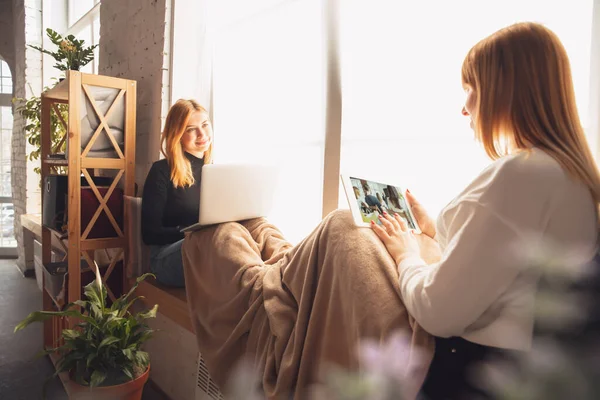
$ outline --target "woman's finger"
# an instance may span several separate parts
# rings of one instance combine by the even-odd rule
[[[417,222],[419,224],[425,223],[429,216],[421,204],[417,200],[412,193],[406,191],[406,197]]]
[[[394,218],[397,222],[398,223],[401,230],[403,231],[407,231],[407,225],[405,221],[396,213],[394,213]]]
[[[416,207],[420,206],[420,204],[416,198],[411,192],[407,190],[405,194],[406,197],[410,206],[412,207]]]
[[[381,227],[372,221],[371,222],[371,226],[373,230],[376,234],[384,243],[388,240],[390,239],[390,237],[386,230]]]
[[[395,217],[388,214],[386,214],[386,219],[393,225],[394,229],[394,231],[398,231],[402,229]]]
[[[384,226],[388,233],[391,233],[396,231],[396,229],[391,221],[391,218],[387,215],[380,215],[379,218],[383,226]]]

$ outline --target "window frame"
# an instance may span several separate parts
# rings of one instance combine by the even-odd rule
[[[99,38],[95,37],[95,26],[96,20],[99,25],[100,8],[101,6],[101,0],[94,0],[94,5],[82,16],[76,21],[69,25],[71,7],[71,3],[77,0],[67,0],[66,7],[67,28],[65,34],[65,36],[72,34],[76,35],[88,27],[91,29],[91,43],[87,44],[89,45],[99,44]],[[94,74],[98,74],[98,53],[96,53],[91,63],[92,70]]]
[[[6,61],[1,56],[0,58],[0,62],[1,62],[5,63],[6,67],[7,67],[10,74],[10,77],[12,81],[11,85],[12,89],[10,93],[4,93],[1,89],[0,92],[0,106],[5,107],[12,107],[12,99],[14,91],[14,82],[13,71],[11,71],[10,67]],[[0,74],[0,88],[2,88],[1,78],[5,78],[8,76]]]

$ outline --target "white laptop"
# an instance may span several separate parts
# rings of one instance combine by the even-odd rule
[[[227,222],[244,220],[259,217],[267,217],[273,207],[275,190],[279,176],[278,170],[274,166],[246,164],[209,164],[202,167],[202,173],[200,187],[199,222],[183,229],[182,232],[195,231],[207,226]]]

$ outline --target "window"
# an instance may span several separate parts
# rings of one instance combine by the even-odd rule
[[[12,78],[10,70],[7,63],[3,60],[0,59],[0,93],[9,94],[13,94]]]
[[[96,4],[100,2],[96,0],[68,0],[68,25],[72,26],[94,7],[95,3]]]
[[[100,29],[100,0],[68,0],[67,10],[68,18],[68,27],[67,32],[76,36],[80,40],[85,40],[84,46],[91,46],[99,43]],[[82,72],[91,73],[98,73],[98,61],[99,51],[97,47],[94,52],[95,53],[93,61],[88,64],[81,69]]]
[[[11,164],[12,150],[11,141],[13,122],[12,107],[1,106],[0,109],[0,148],[3,150],[0,150],[0,197],[12,197],[11,182]]]
[[[12,148],[11,141],[13,125],[13,119],[11,99],[13,91],[11,72],[6,62],[0,58],[0,167],[0,254],[5,254],[5,248],[12,248],[16,247],[16,241],[14,237],[14,207],[12,201],[11,176],[11,168]]]
[[[249,2],[232,0],[226,1],[214,1],[214,12],[225,17],[211,19],[213,23],[215,45],[213,78],[214,92],[215,162],[268,162],[280,165],[282,177],[274,213],[271,218],[290,240],[296,241],[313,228],[321,218],[322,165],[324,140],[324,92],[323,83],[324,63],[323,59],[321,6],[319,0],[253,2],[256,8],[249,7]],[[233,17],[226,10],[238,10]]]
[[[460,78],[461,63],[469,49],[479,40],[503,27],[519,21],[534,21],[543,23],[560,37],[570,56],[579,110],[585,127],[588,123],[589,74],[591,41],[592,0],[580,1],[575,5],[565,1],[532,0],[528,1],[509,0],[501,2],[482,2],[478,0],[458,0],[450,2],[435,2],[436,12],[431,12],[432,2],[402,2],[382,0],[372,0],[367,8],[360,0],[346,0],[342,2],[341,35],[341,53],[343,100],[342,142],[341,159],[342,169],[369,176],[380,177],[410,188],[434,216],[489,163],[461,111],[465,99]],[[345,199],[340,199],[340,205],[345,204]]]
[[[360,1],[356,0],[263,0],[252,2],[240,0],[212,0],[209,15],[214,48],[212,64],[212,96],[215,131],[215,162],[270,161],[281,166],[284,178],[277,200],[278,208],[272,219],[293,242],[302,239],[320,220],[324,192],[339,194],[323,184],[325,136],[327,55],[338,54],[342,93],[339,105],[342,109],[339,165],[340,171],[398,183],[411,189],[433,216],[489,163],[461,112],[465,100],[460,80],[461,63],[470,47],[489,34],[514,22],[527,20],[541,22],[557,33],[570,55],[578,105],[584,127],[590,127],[589,92],[593,0],[573,2],[543,0],[491,2],[472,0],[410,2],[387,0]],[[328,54],[324,32],[332,28],[335,23],[340,40]],[[324,7],[334,5],[340,19],[324,21]],[[347,208],[345,194],[338,197],[339,207]]]

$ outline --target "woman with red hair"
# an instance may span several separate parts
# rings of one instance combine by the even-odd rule
[[[500,30],[476,44],[467,54],[462,67],[462,83],[467,97],[461,114],[469,118],[476,137],[493,162],[444,209],[435,224],[412,197],[408,194],[423,234],[436,239],[440,248],[439,261],[429,265],[420,258],[417,238],[400,217],[387,215],[382,217],[382,226],[374,225],[373,230],[383,242],[398,266],[401,295],[408,311],[425,330],[436,336],[435,355],[422,391],[427,399],[475,399],[485,394],[470,381],[476,363],[491,355],[504,356],[528,351],[532,348],[535,301],[539,272],[531,268],[531,250],[536,249],[553,249],[554,262],[563,262],[574,271],[593,258],[597,248],[598,232],[598,207],[600,203],[600,176],[585,137],[577,110],[569,60],[562,44],[553,32],[538,23],[519,23]]]
[[[164,158],[154,163],[149,172],[144,186],[142,204],[142,234],[144,243],[150,247],[150,267],[159,282],[169,286],[185,287],[181,253],[181,247],[184,236],[180,229],[198,222],[199,218],[200,182],[202,166],[211,162],[212,146],[212,128],[207,111],[195,101],[180,99],[169,110],[161,140]]]

